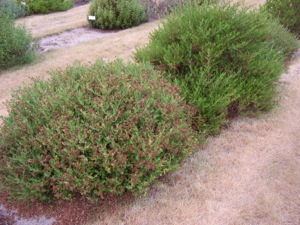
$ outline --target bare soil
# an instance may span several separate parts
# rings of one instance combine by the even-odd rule
[[[78,198],[72,201],[64,201],[52,203],[9,203],[6,193],[0,193],[0,225],[18,224],[23,225],[28,224],[43,225],[61,224],[65,225],[82,224],[90,225],[113,224],[163,224],[185,224],[240,225],[244,224],[279,225],[300,225],[300,90],[300,50],[286,72],[281,77],[279,84],[280,94],[278,98],[279,103],[274,110],[258,118],[236,118],[229,127],[218,136],[210,139],[194,156],[186,160],[180,169],[161,178],[158,183],[151,188],[147,196],[135,198],[129,194],[119,197],[108,196],[97,204],[92,204],[84,199]],[[132,53],[136,47],[142,46],[147,43],[149,33],[158,27],[159,22],[155,21],[137,27],[71,46],[67,46],[52,50],[42,54],[37,62],[20,68],[16,68],[0,73],[0,115],[8,115],[4,102],[11,98],[11,90],[30,83],[30,77],[49,78],[48,71],[55,68],[64,68],[77,60],[87,63],[91,63],[98,59],[111,60],[120,57],[127,61],[132,59]],[[80,23],[74,27],[64,24],[67,12],[53,15],[33,17],[24,19],[27,24],[31,25],[34,35],[39,37],[62,32],[70,27],[77,29]],[[82,8],[73,19],[79,21],[87,12],[87,8]],[[260,3],[264,1],[249,0],[248,3]],[[44,28],[46,24],[51,32]],[[56,23],[52,23],[56,16]],[[23,23],[22,19],[17,22]]]

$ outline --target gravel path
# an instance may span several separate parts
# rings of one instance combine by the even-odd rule
[[[55,49],[63,47],[76,45],[76,44],[89,41],[96,39],[98,39],[116,32],[117,31],[104,31],[82,27],[83,28],[78,28],[68,31],[53,35],[44,37],[40,39],[39,43],[39,47],[38,51],[39,53],[49,51],[47,50]]]

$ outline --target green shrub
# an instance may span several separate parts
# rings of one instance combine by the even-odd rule
[[[299,39],[300,35],[300,0],[267,0],[265,4],[266,9],[275,17],[277,17],[282,24],[290,30],[290,31],[298,36]]]
[[[290,56],[294,51],[300,47],[299,42],[296,41],[297,38],[296,35],[292,34],[288,29],[281,25],[279,25],[277,20],[271,17],[271,15],[262,8],[260,13],[266,15],[266,28],[270,34],[271,39],[270,39],[273,43],[273,44],[279,51],[283,53],[286,58]]]
[[[15,0],[1,0],[0,3],[0,10],[11,15],[15,18],[17,18],[25,16],[26,12],[25,7],[21,7],[23,6],[18,2]]]
[[[226,3],[211,5],[205,4],[200,6],[194,3],[190,3],[176,9],[163,23],[161,27],[150,35],[150,43],[146,46],[137,50],[135,57],[137,61],[149,61],[159,69],[168,72],[171,79],[181,87],[183,96],[189,101],[200,108],[205,123],[200,126],[207,133],[216,133],[222,125],[226,124],[229,118],[235,116],[240,112],[255,112],[269,109],[273,104],[272,100],[275,94],[275,85],[277,80],[284,68],[284,55],[294,50],[297,45],[296,39],[277,23],[269,19],[269,16],[262,12],[246,8],[239,4],[230,5]],[[286,48],[280,42],[284,36],[289,37],[290,45]],[[276,33],[277,29],[281,32]]]
[[[158,177],[177,167],[181,160],[193,152],[196,139],[189,125],[191,108],[184,104],[181,97],[178,93],[179,88],[172,85],[163,79],[148,65],[139,65],[132,64],[125,66],[120,60],[109,64],[98,62],[92,66],[76,65],[64,71],[57,71],[53,73],[49,81],[34,80],[33,86],[24,88],[16,92],[8,105],[9,111],[9,117],[3,118],[3,123],[0,134],[0,171],[4,178],[3,182],[9,191],[12,197],[23,199],[34,198],[41,200],[68,198],[78,194],[94,199],[107,193],[120,194],[126,191],[141,193]]]
[[[19,0],[19,1],[25,1],[28,8],[27,15],[36,14],[47,14],[53,12],[60,11],[64,11],[70,9],[73,5],[73,0]]]
[[[31,62],[34,59],[35,53],[32,36],[30,34],[25,28],[20,26],[16,27],[14,24],[14,18],[6,12],[0,11],[0,70],[8,68],[13,66]]]
[[[138,1],[140,0],[93,0],[90,5],[89,11],[89,15],[92,15],[96,17],[96,20],[92,21],[89,21],[92,27],[103,29],[123,29],[132,27],[140,24],[148,19],[148,15],[147,15],[145,6]]]

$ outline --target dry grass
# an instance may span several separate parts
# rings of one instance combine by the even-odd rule
[[[166,176],[156,185],[152,188],[147,196],[139,199],[130,204],[116,208],[113,213],[103,213],[96,215],[94,225],[107,224],[141,224],[145,225],[170,224],[207,224],[211,225],[238,224],[260,224],[269,225],[274,224],[295,225],[300,224],[300,92],[300,59],[291,65],[289,72],[282,76],[281,81],[283,92],[280,106],[275,110],[259,119],[241,118],[234,121],[229,129],[223,132],[220,136],[210,139],[206,146],[185,162],[179,170]],[[84,62],[93,62],[98,58],[109,60],[119,57],[130,60],[135,47],[143,45],[148,42],[147,35],[159,25],[157,21],[99,39],[72,47],[62,48],[45,54],[39,61],[34,64],[0,74],[0,115],[7,115],[3,102],[10,98],[10,88],[16,88],[30,82],[29,77],[47,77],[47,71],[59,67],[63,68],[68,64],[72,64],[75,59]],[[33,30],[34,36],[42,36],[62,31],[86,22],[80,19],[77,25],[71,25],[63,19],[70,12],[45,16],[46,20],[42,20],[43,16],[31,17],[24,20]],[[79,12],[85,14],[86,6],[71,10],[83,10]],[[246,2],[258,4],[265,1],[251,0]],[[79,19],[79,13],[74,16]],[[56,23],[52,27],[52,20]]]
[[[87,16],[89,4],[77,7],[75,7],[65,12],[61,12],[53,13],[45,15],[37,15],[19,19],[17,20],[17,24],[22,24],[26,26],[32,33],[33,37],[42,37],[59,33],[68,30],[74,29],[79,27],[88,26]]]

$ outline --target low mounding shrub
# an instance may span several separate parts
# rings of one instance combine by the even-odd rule
[[[93,0],[90,5],[89,11],[89,15],[93,15],[97,19],[89,21],[92,27],[103,29],[123,29],[132,27],[140,24],[148,19],[148,15],[147,15],[145,6],[138,0]]]
[[[282,24],[286,27],[293,33],[296,34],[300,39],[300,0],[267,0],[265,4],[265,6],[270,13],[275,17],[277,17]]]
[[[25,7],[21,7],[23,6],[18,2],[15,0],[1,0],[0,3],[0,10],[11,15],[15,18],[17,18],[25,16],[26,12]]]
[[[82,195],[94,199],[107,193],[120,194],[126,191],[137,193],[143,192],[156,178],[177,167],[182,160],[193,152],[196,139],[189,125],[191,109],[183,102],[181,97],[178,93],[179,88],[170,84],[159,76],[150,65],[140,65],[130,64],[125,66],[120,60],[109,64],[98,62],[92,66],[76,65],[64,71],[57,71],[53,73],[49,81],[34,80],[33,86],[24,88],[16,92],[8,105],[9,111],[9,117],[3,118],[3,123],[0,134],[0,171],[3,176],[2,182],[7,188],[12,196],[21,199],[28,199],[32,198],[43,200],[69,198],[75,195]]]
[[[284,68],[284,57],[297,47],[296,39],[280,25],[271,19],[266,13],[246,8],[239,4],[230,5],[226,3],[213,5],[189,3],[175,10],[163,23],[161,27],[150,35],[150,43],[146,46],[137,50],[135,57],[137,61],[149,61],[158,68],[169,73],[168,77],[183,90],[181,92],[187,101],[201,108],[201,123],[200,128],[208,134],[218,132],[221,126],[227,123],[229,118],[236,116],[238,113],[255,112],[266,110],[272,107],[273,103],[272,99],[276,93],[275,88],[277,80]],[[287,36],[292,43],[288,43],[288,48],[280,43]]]
[[[60,11],[64,11],[70,9],[73,5],[73,0],[18,0],[21,1],[26,2],[27,7],[28,9],[26,14],[28,15],[35,14],[47,14],[53,12]]]
[[[13,66],[31,62],[35,57],[35,50],[33,47],[33,40],[31,35],[25,28],[20,26],[16,27],[14,24],[14,18],[6,12],[5,12],[0,9],[0,70],[8,68]]]

